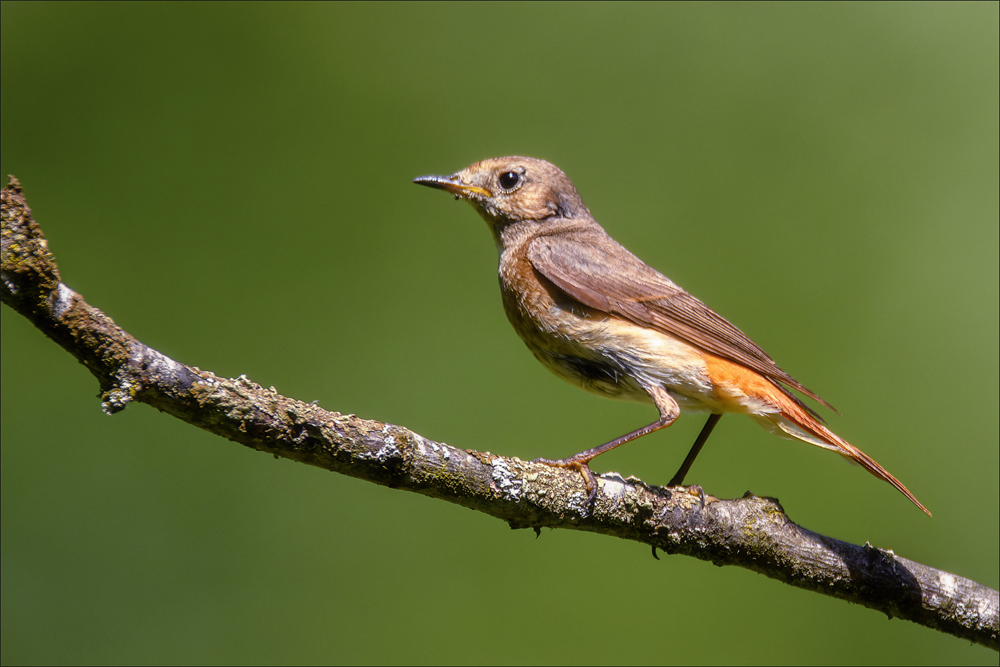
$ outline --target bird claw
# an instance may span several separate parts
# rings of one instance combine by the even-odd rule
[[[534,463],[539,463],[553,467],[577,470],[583,475],[588,494],[585,506],[587,513],[592,508],[599,490],[599,486],[596,475],[592,472],[588,465],[590,458],[579,458],[576,456],[565,459],[561,459],[555,460],[543,458],[537,458],[532,461]]]
[[[702,488],[698,485],[693,485],[689,487],[689,491],[694,491],[698,494],[700,502],[700,510],[704,511],[705,505],[705,494]]]
[[[704,490],[698,484],[693,484],[688,486],[684,487],[687,492],[692,495],[696,495],[699,499],[700,510],[704,510],[706,502],[705,498],[705,494]]]

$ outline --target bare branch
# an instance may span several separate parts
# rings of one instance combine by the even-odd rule
[[[749,495],[730,501],[702,494],[697,487],[661,488],[611,473],[599,477],[601,488],[591,511],[584,507],[587,491],[579,473],[433,442],[403,427],[326,410],[265,389],[243,376],[231,380],[175,361],[140,342],[63,284],[47,243],[24,200],[20,184],[13,176],[2,194],[2,300],[82,362],[101,383],[103,410],[114,414],[136,400],[247,447],[392,487],[447,500],[504,520],[514,528],[558,527],[584,530],[642,542],[667,553],[688,555],[720,565],[737,565],[799,587],[853,602],[999,650],[998,592],[970,580],[908,560],[869,545],[858,546],[814,533],[792,523],[776,500]]]

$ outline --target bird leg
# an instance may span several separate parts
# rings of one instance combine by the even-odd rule
[[[646,388],[660,412],[660,419],[650,424],[597,447],[579,453],[569,458],[556,460],[541,458],[536,458],[533,462],[561,468],[574,469],[578,471],[583,475],[588,492],[587,507],[591,506],[595,499],[599,489],[596,477],[589,467],[589,462],[596,457],[621,445],[668,426],[674,422],[680,413],[679,407],[674,399],[663,389],[659,387]]]
[[[716,425],[721,418],[721,414],[712,413],[709,417],[680,468],[667,485],[671,487],[682,486],[684,478]]]

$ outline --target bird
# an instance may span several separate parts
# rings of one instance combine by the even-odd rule
[[[833,410],[829,404],[779,367],[770,356],[735,326],[614,240],[595,220],[570,179],[557,166],[538,158],[510,156],[481,160],[449,176],[420,176],[412,182],[445,191],[471,204],[488,225],[499,253],[498,274],[503,306],[511,325],[538,361],[562,379],[596,395],[651,405],[659,411],[659,419],[609,442],[564,459],[538,458],[535,462],[580,472],[587,487],[589,505],[595,501],[599,486],[589,464],[597,456],[637,438],[670,426],[683,411],[709,413],[708,419],[669,487],[681,487],[694,461],[723,413],[745,414],[772,433],[834,451],[892,485],[928,515],[932,514],[907,488],[875,460],[830,430],[817,412],[792,393],[792,389]]]

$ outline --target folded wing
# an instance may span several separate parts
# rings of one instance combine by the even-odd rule
[[[767,354],[736,327],[608,237],[600,244],[594,243],[589,231],[536,237],[530,244],[528,257],[535,269],[572,298],[589,307],[627,319],[635,323],[678,338],[696,347],[751,369],[776,383],[787,385],[833,409],[829,404],[781,369]],[[795,399],[817,418],[815,412]]]

